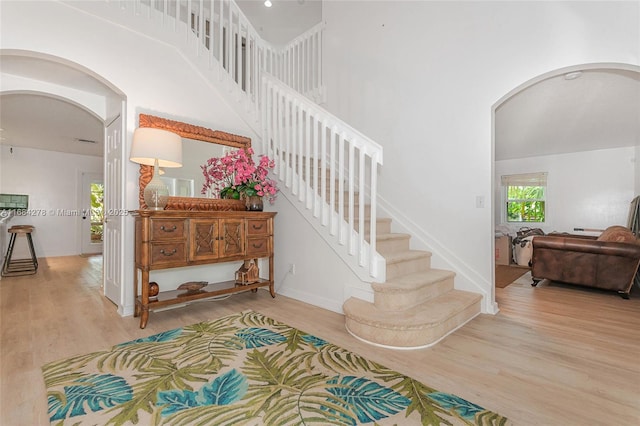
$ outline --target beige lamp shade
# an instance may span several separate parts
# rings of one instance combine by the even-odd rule
[[[130,160],[136,163],[146,165],[153,165],[157,159],[159,167],[165,167],[170,168],[182,166],[182,139],[180,135],[165,130],[152,128],[137,128],[134,132],[132,146],[130,154]]]
[[[134,132],[132,146],[130,156],[130,160],[137,163],[145,165],[154,165],[154,171],[153,177],[144,190],[143,196],[147,207],[152,210],[161,210],[165,208],[167,204],[169,196],[169,192],[167,187],[159,176],[159,167],[182,167],[182,139],[179,135],[165,130],[150,128],[137,128]]]

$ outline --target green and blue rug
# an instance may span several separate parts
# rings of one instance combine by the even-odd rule
[[[328,342],[255,312],[249,311],[173,330],[117,345],[108,350],[78,356],[47,364],[42,368],[47,391],[49,417],[52,425],[302,425],[318,424],[323,425],[501,425],[510,423],[506,418],[454,395],[442,392]]]

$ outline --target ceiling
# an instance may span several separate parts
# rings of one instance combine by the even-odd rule
[[[103,121],[85,110],[65,101],[46,96],[30,94],[8,94],[0,96],[0,125],[3,130],[0,134],[3,139],[1,144],[13,147],[25,147],[44,150],[64,152],[71,152],[77,154],[95,156],[102,156],[104,150]]]
[[[104,132],[102,120],[87,110],[53,95],[29,92],[25,93],[7,93],[0,95],[0,143],[4,145],[62,152],[70,152],[83,155],[102,156],[104,151]],[[36,81],[40,81],[61,86],[107,98],[113,95],[113,91],[95,78],[82,71],[66,65],[36,57],[6,54],[0,60],[0,72]]]
[[[640,72],[616,69],[591,69],[580,72],[556,75],[539,82],[515,94],[497,108],[495,118],[495,160],[500,160],[632,146],[640,144]]]
[[[271,0],[273,6],[266,8],[262,0],[236,0],[236,2],[259,35],[265,40],[276,45],[284,45],[315,25],[322,21],[322,0]]]
[[[589,69],[583,71],[578,78],[570,80],[561,74],[544,79],[518,92],[505,101],[495,110],[495,157],[497,161],[509,159],[640,145],[640,73],[624,70],[602,69]],[[101,156],[103,151],[103,131],[101,122],[85,110],[64,101],[39,94],[2,94],[0,98],[0,139],[1,144]],[[287,1],[273,0],[272,8],[266,8],[261,1],[239,0],[238,4],[257,30],[269,41],[276,43],[291,39],[320,21],[322,13],[320,0],[297,0]],[[0,63],[0,72],[43,81],[107,97],[111,90],[94,78],[81,71],[43,59],[4,54]],[[96,144],[79,142],[80,139],[96,141]]]

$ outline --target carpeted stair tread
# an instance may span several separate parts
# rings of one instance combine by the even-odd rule
[[[423,258],[431,258],[431,253],[427,251],[417,250],[408,250],[395,253],[386,254],[384,257],[386,261],[387,265],[405,261],[413,260]]]
[[[414,307],[403,311],[383,311],[376,308],[372,303],[353,297],[347,300],[343,307],[344,312],[347,317],[356,322],[380,329],[401,330],[415,330],[434,327],[438,326],[454,316],[480,301],[482,297],[480,294],[459,290],[453,290]]]
[[[384,283],[371,283],[373,290],[380,293],[394,293],[410,291],[418,289],[422,287],[428,286],[441,281],[455,277],[455,272],[449,270],[445,270],[432,268],[427,271],[413,273],[394,278]]]
[[[378,234],[376,235],[376,239],[378,242],[399,239],[408,239],[411,237],[409,234],[399,233],[387,233],[383,234]]]

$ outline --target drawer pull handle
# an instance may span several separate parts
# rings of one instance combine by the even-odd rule
[[[170,229],[165,228],[165,226],[163,225],[159,228],[163,231],[166,232],[173,232],[177,230],[177,226],[175,225]]]
[[[258,243],[260,244],[253,243],[252,246],[257,249],[262,247],[263,245],[263,243]]]
[[[252,227],[254,230],[258,230],[262,229],[264,225],[262,224],[258,226],[254,224],[253,223]]]
[[[164,251],[166,250],[162,249],[159,252],[165,256],[170,256],[174,255],[177,251],[178,250],[174,248],[170,253]]]

